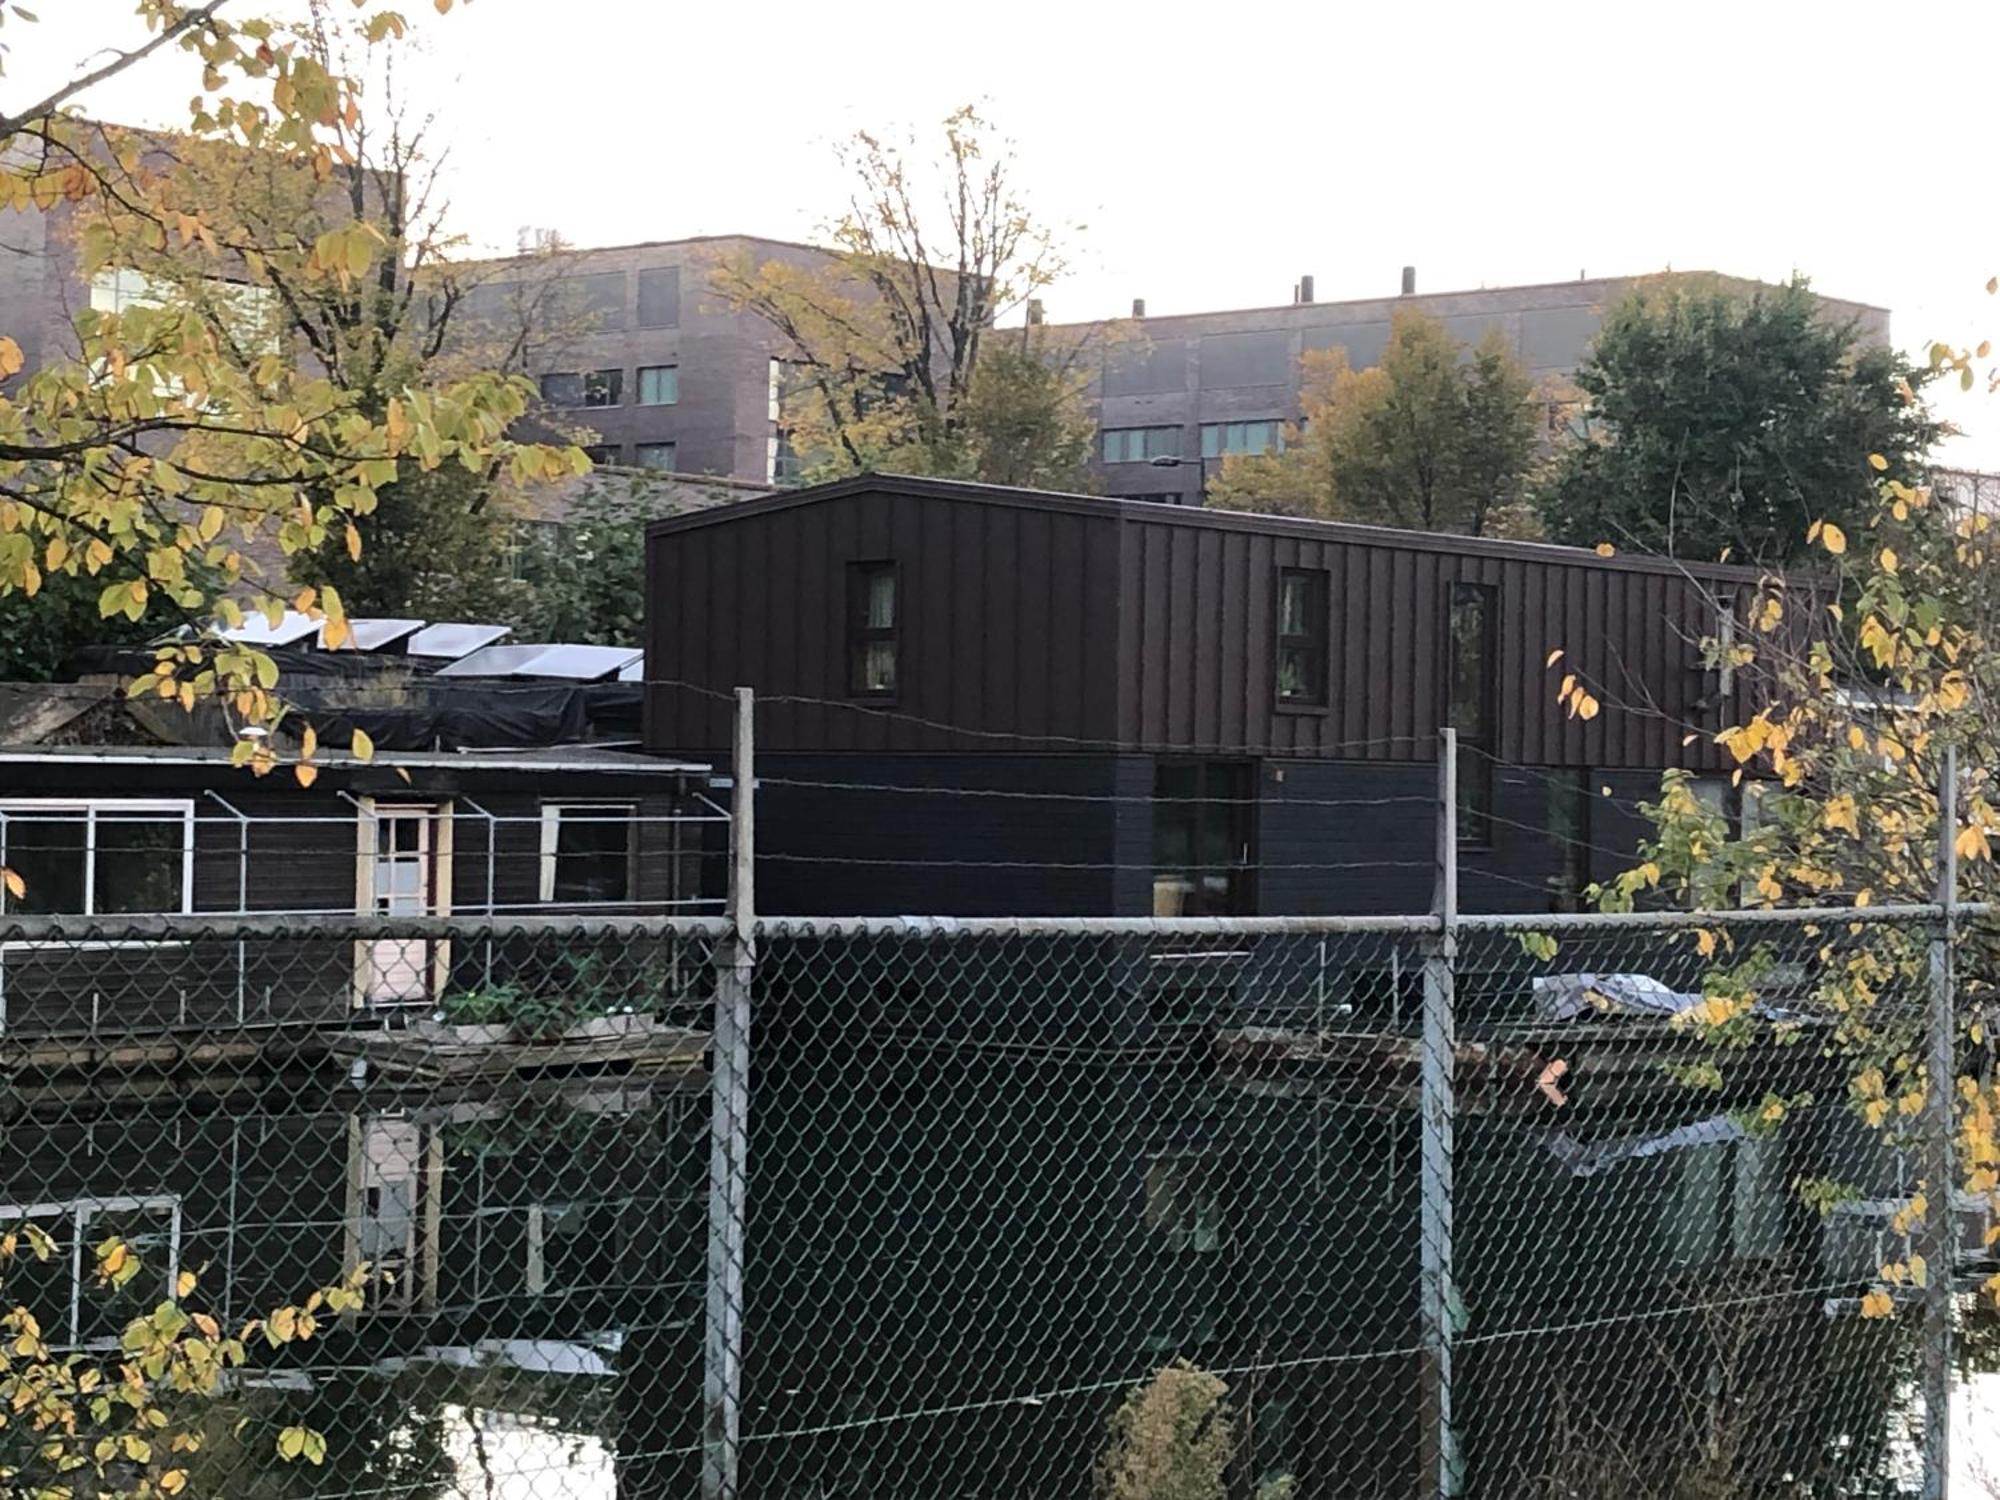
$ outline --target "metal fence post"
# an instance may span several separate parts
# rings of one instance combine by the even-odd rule
[[[1440,1500],[1461,1493],[1462,1469],[1452,1411],[1454,1321],[1458,1307],[1453,1272],[1453,1159],[1454,1153],[1455,973],[1458,908],[1457,875],[1457,746],[1455,730],[1445,727],[1439,734],[1436,885],[1433,907],[1439,925],[1425,956],[1421,1040],[1420,1146],[1420,1473],[1417,1494],[1427,1500]]]
[[[1957,1250],[1954,1218],[1955,1010],[1955,922],[1957,898],[1956,752],[1945,746],[1937,791],[1938,833],[1936,901],[1939,909],[1929,948],[1927,1083],[1924,1129],[1923,1178],[1926,1207],[1923,1229],[1925,1263],[1923,1342],[1925,1432],[1922,1494],[1925,1500],[1945,1500],[1950,1486],[1949,1446],[1954,1265]]]
[[[746,1214],[751,998],[754,964],[754,694],[750,688],[736,688],[728,910],[732,933],[718,944],[715,959],[715,994],[711,1058],[711,1141],[706,1249],[702,1500],[736,1500],[739,1490]]]

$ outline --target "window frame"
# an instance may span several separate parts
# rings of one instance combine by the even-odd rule
[[[1159,457],[1182,457],[1182,427],[1170,424],[1146,424],[1132,426],[1104,427],[1099,430],[1099,460],[1107,466],[1148,463]],[[1111,440],[1115,437],[1121,439],[1119,446],[1123,451],[1131,445],[1124,440],[1132,435],[1139,436],[1139,453],[1124,451],[1117,458],[1111,455]],[[1155,452],[1153,442],[1156,437],[1166,445]]]
[[[541,372],[537,377],[537,389],[541,399],[546,405],[563,410],[591,410],[614,409],[623,407],[623,366]],[[571,401],[550,394],[547,382],[566,378],[578,381],[577,400]],[[605,383],[611,398],[601,401],[591,401],[591,377],[608,377]]]
[[[670,473],[678,472],[678,440],[663,440],[661,441],[635,443],[633,447],[632,466],[650,471]],[[664,467],[648,463],[644,456],[647,450],[667,450],[671,461]]]
[[[679,367],[677,362],[635,366],[634,393],[634,406],[652,408],[675,406],[679,404]],[[646,376],[671,371],[672,394],[668,400],[647,400],[645,394]]]
[[[1228,420],[1200,424],[1200,456],[1205,459],[1218,460],[1229,457],[1252,457],[1283,451],[1285,419],[1281,417]],[[1270,441],[1261,448],[1230,448],[1226,441],[1229,428],[1247,429],[1253,427],[1270,428]],[[1211,449],[1211,436],[1215,443]]]
[[[634,800],[559,799],[541,801],[538,882],[538,902],[566,906],[630,905],[639,884],[639,803]],[[561,860],[560,838],[563,815],[570,812],[596,813],[623,812],[622,822],[626,830],[626,889],[623,897],[604,899],[559,897],[556,892]],[[614,821],[605,817],[586,820],[602,822]]]
[[[1324,712],[1330,705],[1330,619],[1331,582],[1330,569],[1281,564],[1278,568],[1274,596],[1272,692],[1277,709],[1288,712]],[[1287,588],[1295,582],[1302,583],[1307,593],[1303,605],[1306,630],[1302,635],[1285,633],[1285,607]],[[1289,652],[1304,653],[1306,691],[1288,694],[1284,688],[1284,666]]]
[[[903,616],[903,592],[900,565],[896,560],[879,558],[848,561],[846,568],[847,592],[846,609],[847,681],[848,697],[893,701],[899,694],[902,680],[900,627]],[[884,628],[867,624],[871,581],[886,571],[891,583],[891,624]],[[885,688],[866,687],[866,664],[869,647],[886,641],[890,648],[890,685]]]
[[[171,798],[62,798],[0,797],[0,865],[6,862],[6,828],[9,821],[36,821],[50,814],[79,813],[85,814],[84,912],[60,915],[89,916],[145,915],[96,912],[96,825],[98,812],[177,814],[182,825],[181,866],[181,903],[172,914],[193,913],[195,833],[195,812],[193,799]],[[0,888],[0,915],[8,912],[13,898]]]
[[[1259,767],[1256,761],[1241,759],[1164,756],[1154,759],[1154,777],[1150,808],[1152,817],[1151,872],[1154,916],[1160,916],[1161,877],[1179,873],[1189,884],[1176,915],[1221,916],[1255,915],[1258,911],[1258,839]],[[1161,807],[1191,806],[1193,814],[1189,848],[1191,858],[1184,866],[1161,862]],[[1210,821],[1220,815],[1239,855],[1219,867],[1202,862],[1202,852],[1211,831]],[[1161,771],[1187,768],[1195,769],[1195,796],[1191,799],[1164,798],[1160,793]],[[1217,870],[1225,874],[1227,890],[1220,910],[1212,909],[1202,887],[1202,877]],[[1217,793],[1216,782],[1223,782],[1222,794]]]
[[[1146,1153],[1141,1168],[1141,1220],[1158,1253],[1178,1257],[1225,1257],[1230,1244],[1223,1157],[1209,1150],[1169,1148]]]
[[[67,1220],[71,1241],[66,1251],[71,1275],[64,1340],[50,1340],[53,1347],[73,1350],[118,1348],[119,1340],[115,1335],[85,1341],[80,1335],[86,1279],[94,1268],[94,1256],[88,1265],[84,1260],[90,1218],[106,1214],[166,1210],[169,1215],[169,1251],[166,1265],[159,1267],[166,1296],[170,1301],[179,1275],[185,1228],[182,1196],[173,1192],[144,1195],[87,1196],[27,1204],[0,1203],[0,1229],[40,1220]],[[154,1268],[142,1265],[142,1272],[150,1278]],[[59,1257],[65,1247],[57,1245]]]
[[[1464,850],[1486,850],[1495,847],[1495,746],[1499,705],[1494,676],[1499,658],[1499,591],[1496,585],[1469,579],[1452,579],[1445,589],[1440,678],[1441,703],[1440,722],[1457,731],[1457,845]],[[1453,624],[1462,599],[1475,596],[1482,604],[1481,658],[1475,678],[1480,687],[1479,730],[1469,732],[1456,723],[1458,706],[1455,694],[1458,637]]]

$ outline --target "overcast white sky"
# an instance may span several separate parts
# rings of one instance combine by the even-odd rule
[[[1900,345],[2000,336],[2000,302],[1982,291],[2000,265],[2000,212],[1984,77],[2000,54],[2000,7],[1989,0],[1881,5],[1770,0],[1561,3],[1233,3],[1172,6],[1037,0],[983,7],[790,0],[476,0],[439,19],[428,0],[399,0],[428,50],[421,69],[452,148],[449,178],[458,227],[479,242],[508,248],[521,225],[553,227],[581,246],[732,231],[805,239],[841,202],[828,146],[858,126],[924,125],[973,100],[1017,140],[1032,204],[1051,220],[1078,222],[1075,274],[1046,298],[1052,319],[1117,315],[1139,294],[1154,313],[1285,302],[1299,273],[1314,272],[1321,301],[1391,293],[1406,262],[1429,291],[1683,267],[1775,278],[1799,268],[1826,294],[1889,306]],[[43,0],[41,27],[12,28],[9,92],[124,35],[132,0]],[[170,56],[88,104],[105,116],[173,124],[192,89],[185,63]],[[1973,435],[1954,445],[1956,461],[2000,465],[2000,408],[1986,396],[1948,406]]]

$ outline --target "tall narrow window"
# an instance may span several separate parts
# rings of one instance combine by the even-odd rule
[[[638,404],[648,406],[670,405],[678,403],[678,367],[673,365],[641,366],[637,371],[638,389]]]
[[[1253,915],[1254,905],[1252,848],[1255,786],[1251,765],[1240,762],[1166,762],[1156,766],[1154,798],[1154,916]]]
[[[1448,658],[1445,672],[1447,697],[1445,723],[1458,732],[1458,837],[1461,844],[1483,846],[1492,843],[1494,719],[1494,591],[1487,585],[1459,582],[1450,587],[1446,639]]]
[[[1326,703],[1328,646],[1328,574],[1321,569],[1281,568],[1278,576],[1276,642],[1276,694],[1281,705],[1316,706]]]
[[[850,691],[857,696],[894,696],[898,683],[898,631],[899,609],[897,568],[894,562],[863,562],[848,565]]]

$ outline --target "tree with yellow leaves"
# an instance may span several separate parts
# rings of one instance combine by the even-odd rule
[[[181,1270],[167,1296],[123,1325],[114,1348],[98,1352],[66,1346],[60,1331],[44,1327],[33,1310],[10,1299],[14,1274],[25,1262],[45,1262],[58,1252],[50,1238],[29,1219],[0,1230],[0,1388],[0,1494],[48,1500],[103,1500],[232,1492],[242,1476],[214,1476],[224,1487],[191,1486],[191,1477],[209,1449],[235,1374],[251,1363],[253,1350],[273,1350],[314,1340],[326,1321],[363,1310],[369,1276],[365,1268],[237,1328],[227,1328],[193,1303],[200,1276]],[[119,1292],[136,1284],[144,1268],[135,1250],[114,1236],[92,1247],[91,1276],[96,1287]],[[273,1438],[274,1456],[281,1462],[324,1463],[328,1447],[323,1433],[297,1424],[284,1426]]]
[[[1769,576],[1751,598],[1715,601],[1727,626],[1703,643],[1709,667],[1751,684],[1732,723],[1687,726],[1687,735],[1710,735],[1736,762],[1737,805],[1729,813],[1699,799],[1684,772],[1667,775],[1640,864],[1599,892],[1612,909],[1660,897],[1700,909],[1803,907],[1858,910],[1930,903],[1939,891],[1941,848],[1954,852],[1959,902],[1989,902],[2000,888],[1992,851],[2000,823],[2000,567],[1990,515],[1953,511],[1926,487],[1904,482],[1884,455],[1856,453],[1853,467],[1875,481],[1865,510],[1803,528],[1811,566],[1789,577]],[[1935,980],[1936,922],[1829,921],[1814,929],[1817,948],[1808,968],[1812,1002],[1847,1070],[1849,1103],[1862,1122],[1902,1145],[1940,1136],[1941,1110],[1952,1110],[1956,1185],[1925,1180],[1901,1227],[1920,1222],[1935,1194],[1966,1190],[2000,1204],[2000,1112],[1988,1034],[2000,950],[1986,921],[1960,921],[1953,1012],[1955,1077],[1933,1077],[1933,1038],[1923,1002]],[[1711,968],[1706,993],[1755,995],[1770,978],[1773,957],[1748,929],[1721,921],[1693,935]],[[1891,1287],[1925,1285],[1931,1269],[1915,1254],[1887,1265],[1862,1311],[1884,1317],[1896,1307]],[[1735,1015],[1690,1020],[1718,1042],[1744,1023]],[[1611,685],[1580,683],[1574,690],[1616,696]],[[1938,365],[1974,357],[1938,349]]]
[[[580,454],[511,443],[505,434],[529,403],[526,381],[490,373],[404,383],[371,403],[318,352],[297,357],[265,343],[259,310],[292,288],[344,291],[380,284],[399,251],[366,219],[328,224],[304,247],[267,243],[255,224],[193,203],[159,139],[105,128],[69,112],[89,86],[129,70],[189,66],[194,97],[182,143],[187,149],[248,151],[331,185],[356,168],[351,142],[362,121],[358,89],[327,64],[312,35],[219,1],[138,0],[132,38],[39,100],[0,112],[0,207],[34,214],[69,209],[87,226],[75,247],[82,277],[125,271],[147,255],[199,269],[204,294],[144,298],[77,316],[78,352],[25,373],[22,347],[0,329],[0,377],[22,376],[0,393],[0,595],[36,596],[50,577],[89,581],[101,616],[139,621],[162,607],[194,630],[165,648],[134,689],[185,702],[216,696],[241,724],[268,724],[281,713],[268,657],[208,637],[209,622],[239,620],[245,607],[297,607],[325,616],[329,639],[345,633],[345,604],[334,587],[290,592],[251,561],[261,545],[295,556],[333,545],[354,550],[383,490],[416,471],[499,469],[522,481],[580,470]],[[364,35],[385,48],[404,35],[402,16],[364,0]],[[0,0],[16,56],[32,38],[32,11]],[[261,740],[247,754],[267,765],[272,754]]]

